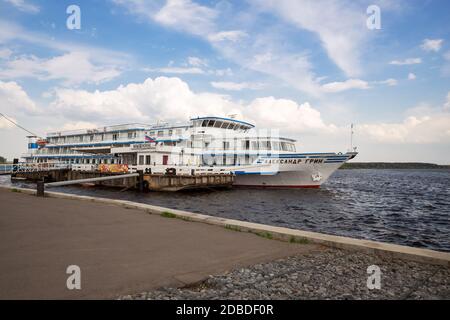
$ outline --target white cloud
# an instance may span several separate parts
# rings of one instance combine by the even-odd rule
[[[161,8],[154,16],[155,21],[167,26],[173,27],[176,29],[186,31],[196,35],[203,35],[208,34],[214,30],[214,25],[213,20],[217,17],[217,12],[210,8],[198,4],[189,0],[167,0],[166,5]]]
[[[363,124],[358,126],[359,131],[372,140],[381,143],[391,144],[406,143],[418,144],[433,143],[450,143],[450,114],[446,113],[420,117],[411,116],[407,118],[402,122],[398,123]]]
[[[15,126],[14,124],[3,117],[0,117],[0,129],[10,129],[14,127]],[[17,120],[14,118],[9,117],[9,119],[17,123]]]
[[[443,56],[443,57],[445,60],[445,61],[441,69],[441,73],[446,77],[450,76],[450,51],[447,51]]]
[[[408,76],[408,80],[415,80],[417,78],[415,74],[413,73],[409,73]]]
[[[230,68],[222,69],[216,69],[210,68],[207,60],[196,57],[188,57],[187,62],[182,64],[182,66],[174,66],[175,62],[174,61],[170,61],[167,67],[152,68],[146,67],[141,69],[142,71],[147,72],[153,73],[172,74],[176,75],[179,74],[183,74],[202,75],[204,74],[220,76],[231,76],[234,74]]]
[[[28,95],[23,89],[20,85],[13,81],[9,82],[5,82],[0,80],[0,99],[1,103],[0,110],[8,115],[12,115],[18,113],[32,114],[38,111],[35,103]]]
[[[150,72],[157,72],[167,74],[204,74],[203,70],[197,67],[163,67],[161,68],[144,68],[143,71]]]
[[[193,66],[196,67],[204,67],[208,66],[208,64],[206,60],[196,57],[188,57],[188,63]]]
[[[337,128],[333,125],[326,125],[323,120],[319,111],[315,109],[307,102],[300,105],[294,101],[286,99],[275,99],[274,96],[254,99],[244,110],[244,114],[261,128],[275,128],[295,134],[307,132],[333,132]]]
[[[212,34],[211,33],[208,37],[209,41],[214,42],[229,41],[233,42],[237,42],[249,35],[245,32],[240,30],[233,30],[231,31],[224,31]]]
[[[131,13],[156,22],[168,27],[195,35],[200,36],[206,36],[215,31],[214,21],[218,13],[217,11],[208,7],[200,5],[190,0],[167,0],[165,4],[161,7],[161,1],[123,0],[114,0],[115,3],[124,6]]]
[[[79,121],[77,122],[70,122],[66,123],[61,127],[59,127],[48,131],[66,131],[71,130],[88,129],[92,129],[97,128],[100,126],[98,124],[90,122],[84,121]]]
[[[353,1],[321,1],[299,0],[295,1],[285,0],[254,0],[251,2],[268,11],[274,12],[287,21],[298,27],[315,33],[319,38],[328,55],[340,69],[341,69],[349,76],[355,76],[361,73],[360,55],[364,48],[364,44],[370,36],[365,24],[366,19],[365,12],[366,11],[355,5]]]
[[[66,41],[59,41],[42,34],[28,31],[13,22],[0,19],[0,44],[8,44],[13,41],[23,41],[29,44],[33,44],[62,53],[53,57],[45,58],[41,58],[31,55],[26,55],[12,56],[12,52],[7,50],[3,52],[4,60],[0,69],[0,77],[10,79],[16,77],[35,77],[42,80],[58,79],[63,80],[65,84],[78,84],[82,82],[94,83],[98,83],[109,80],[119,75],[126,65],[128,65],[132,59],[129,55],[121,52],[73,43]]]
[[[368,139],[378,143],[393,144],[450,144],[450,92],[447,93],[446,101],[441,107],[433,107],[427,104],[421,104],[405,113],[409,114],[403,122],[391,123],[382,123],[364,124],[358,125],[358,130]]]
[[[28,56],[24,55],[8,60],[5,64],[5,69],[0,71],[0,77],[4,79],[11,79],[28,77],[35,78],[42,80],[63,80],[66,85],[74,85],[82,83],[99,83],[110,80],[121,74],[120,70],[114,66],[100,65],[101,66],[94,65],[90,58],[89,54],[82,52],[72,52],[62,55],[47,59],[42,59],[32,55]]]
[[[210,73],[214,74],[218,76],[233,76],[233,72],[230,67],[225,69],[218,69],[210,71]]]
[[[348,131],[346,126],[339,127],[324,120],[319,110],[313,107],[307,102],[300,104],[290,99],[277,99],[273,97],[263,97],[255,99],[248,104],[231,100],[230,96],[208,93],[194,93],[185,82],[178,78],[159,77],[153,80],[149,78],[142,83],[131,83],[113,90],[103,91],[91,91],[56,88],[54,92],[54,98],[46,112],[62,119],[63,126],[55,130],[86,128],[97,126],[97,123],[91,123],[92,119],[101,119],[101,125],[139,121],[145,123],[154,122],[159,119],[170,121],[185,121],[191,117],[200,116],[225,116],[237,113],[238,117],[256,124],[258,128],[279,129],[293,137],[303,134],[312,135],[321,141],[333,140],[338,136],[346,136]],[[442,107],[412,110],[411,114],[403,121],[395,123],[362,123],[357,125],[357,134],[360,138],[360,143],[368,142],[378,144],[441,144],[450,143],[450,91]],[[12,82],[0,82],[0,100],[5,101],[12,101],[16,108],[23,108],[28,104],[33,109],[35,105],[21,87]]]
[[[420,58],[408,58],[404,60],[394,60],[389,63],[392,65],[409,65],[418,64],[422,63],[422,59]]]
[[[442,39],[424,39],[422,43],[421,48],[425,51],[429,52],[431,51],[438,52],[441,48],[444,40]]]
[[[313,68],[308,58],[305,54],[293,54],[282,52],[277,52],[275,48],[263,48],[264,53],[258,53],[251,55],[252,51],[259,52],[258,47],[253,48],[250,52],[241,50],[243,49],[238,46],[226,48],[224,53],[229,55],[230,58],[249,69],[273,76],[284,81],[293,87],[301,91],[306,92],[314,96],[319,96],[321,92],[320,87],[314,79],[315,76],[312,70]],[[267,43],[263,36],[260,40],[263,43]]]
[[[450,51],[447,51],[443,56],[445,60],[450,61]]]
[[[170,0],[161,8],[154,2],[115,0],[116,3],[124,6],[132,13],[176,30],[199,36],[205,40],[210,42],[213,47],[227,59],[245,68],[272,76],[282,80],[297,89],[315,96],[320,95],[320,88],[314,80],[314,76],[310,62],[306,53],[293,52],[284,52],[283,46],[279,44],[279,36],[275,36],[269,33],[259,33],[251,36],[242,30],[220,31],[217,21],[219,11],[185,0]],[[254,58],[262,55],[270,55],[270,60],[262,61]]]
[[[396,79],[390,78],[382,81],[380,81],[377,83],[384,84],[385,84],[389,86],[395,86],[399,83],[398,82]]]
[[[447,95],[445,104],[444,105],[444,110],[449,111],[450,111],[450,90]]]
[[[3,0],[6,2],[11,4],[19,10],[23,12],[32,13],[34,14],[39,12],[40,10],[41,9],[37,6],[29,3],[24,0]]]
[[[352,89],[369,89],[370,87],[368,83],[368,82],[358,79],[351,79],[341,82],[333,82],[322,85],[322,89],[324,92],[333,93],[344,91]]]
[[[125,86],[121,86],[114,90],[89,92],[85,90],[55,89],[55,100],[49,105],[52,113],[71,119],[70,123],[101,118],[103,123],[120,123],[137,121],[146,123],[155,121],[159,119],[170,121],[187,121],[190,117],[203,116],[226,116],[230,114],[236,114],[242,119],[254,122],[261,128],[279,128],[292,133],[309,132],[316,130],[334,131],[334,126],[325,124],[321,117],[320,112],[306,103],[300,105],[291,100],[283,99],[276,99],[272,97],[258,98],[248,104],[232,101],[229,96],[210,93],[194,93],[185,82],[178,78],[159,77],[153,80],[149,78],[142,83],[131,83]],[[74,115],[73,110],[78,110]]]
[[[0,80],[0,112],[4,114],[11,120],[17,123],[15,116],[22,114],[26,114],[27,116],[39,114],[39,111],[35,103],[28,95],[23,89],[20,85],[13,81],[9,82],[4,82]],[[0,116],[0,129],[9,129],[15,127],[13,123]]]
[[[153,80],[149,78],[142,83],[131,83],[125,86],[121,86],[114,90],[104,91],[94,91],[59,89],[55,90],[56,99],[51,104],[52,110],[57,114],[72,114],[74,109],[78,112],[72,116],[84,121],[100,117],[104,121],[117,121],[124,122],[128,121],[151,122],[161,119],[185,121],[192,116],[237,113],[238,109],[236,104],[221,95],[206,93],[195,93],[191,91],[187,84],[178,78],[159,77]]]
[[[106,49],[98,47],[65,41],[58,40],[47,35],[35,32],[30,32],[14,22],[0,19],[0,44],[8,43],[16,40],[23,41],[29,44],[34,44],[42,47],[51,49],[65,54],[72,53],[82,53],[88,56],[92,62],[101,65],[114,65],[121,66],[128,65],[133,58],[129,54],[118,51]]]
[[[3,48],[5,49],[0,49],[0,59],[7,59],[12,55],[13,51],[7,48]]]
[[[258,90],[263,88],[265,84],[257,83],[253,83],[243,82],[239,83],[233,82],[211,82],[212,87],[219,89],[227,90],[232,91],[240,91],[245,89]]]
[[[268,31],[259,32],[260,28],[256,34],[250,35],[244,30],[220,30],[218,19],[220,12],[216,9],[201,5],[189,0],[169,0],[161,7],[155,2],[115,0],[116,3],[125,6],[129,12],[177,30],[199,36],[210,42],[214,48],[224,55],[228,59],[244,67],[279,78],[298,89],[316,96],[321,92],[319,86],[315,83],[311,65],[305,53],[293,52],[286,52],[280,43],[279,35],[275,35]],[[255,0],[253,3],[268,11],[279,10],[289,20],[301,14],[301,21],[294,20],[296,24],[300,23],[302,28],[318,33],[330,57],[344,70],[350,74],[358,72],[359,46],[365,37],[361,33],[365,34],[365,19],[359,19],[365,17],[363,12],[355,8],[350,2],[345,6],[335,3],[318,3],[310,1],[284,1],[280,3],[273,1],[261,3]],[[268,54],[272,57],[271,61],[262,61],[254,58]]]

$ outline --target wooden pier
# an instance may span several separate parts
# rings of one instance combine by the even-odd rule
[[[58,170],[20,171],[11,174],[11,180],[17,180],[42,181],[51,186],[59,186],[58,183],[49,184],[53,182],[71,182],[59,185],[74,184],[83,184],[90,183],[101,186],[115,187],[132,189],[133,188],[140,189],[139,174],[131,174],[109,173],[94,171],[76,171],[66,168],[62,168]],[[188,189],[215,188],[227,188],[231,187],[234,181],[234,175],[227,173],[210,173],[198,175],[176,175],[157,173],[152,174],[144,173],[143,178],[142,189],[152,191],[178,191]]]
[[[144,174],[144,184],[149,190],[162,191],[176,191],[188,189],[228,187],[231,187],[234,181],[234,175],[230,174],[219,174],[197,175],[176,175]]]

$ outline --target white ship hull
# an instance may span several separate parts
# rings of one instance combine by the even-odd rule
[[[347,161],[355,156],[357,153],[348,153],[344,155],[338,154],[315,154],[285,155],[281,157],[274,157],[266,158],[261,161],[260,167],[254,167],[241,170],[235,170],[236,175],[234,185],[246,187],[289,188],[318,188],[341,166]]]

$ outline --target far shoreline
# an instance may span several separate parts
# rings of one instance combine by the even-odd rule
[[[431,163],[409,162],[350,162],[345,164],[339,169],[450,169],[450,165],[440,165]]]

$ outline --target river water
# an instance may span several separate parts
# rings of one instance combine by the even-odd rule
[[[175,193],[151,192],[142,194],[132,191],[121,192],[117,189],[71,186],[51,189],[56,191],[133,201],[217,216],[298,229],[386,242],[450,252],[450,170],[427,170],[339,170],[319,189],[262,190],[258,189],[240,189],[179,192]],[[11,184],[9,176],[0,176],[0,184]],[[32,185],[21,182],[13,185],[26,187]]]

